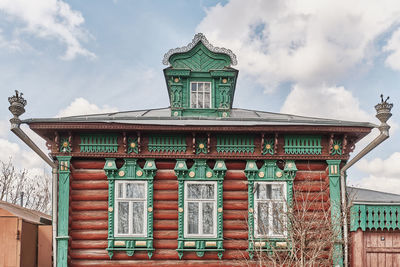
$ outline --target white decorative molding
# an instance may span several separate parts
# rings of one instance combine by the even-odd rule
[[[190,43],[186,46],[169,50],[164,56],[162,63],[165,65],[170,65],[169,59],[173,54],[180,53],[184,53],[190,51],[197,43],[201,41],[210,51],[217,53],[222,53],[228,55],[231,59],[231,65],[237,65],[237,61],[236,56],[230,49],[215,47],[209,43],[209,42],[205,36],[201,33],[197,33],[194,37],[191,43]]]

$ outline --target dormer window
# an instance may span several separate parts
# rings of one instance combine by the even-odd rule
[[[202,109],[211,108],[211,96],[210,98],[211,92],[211,82],[192,82],[190,83],[191,89],[191,108],[197,108]]]

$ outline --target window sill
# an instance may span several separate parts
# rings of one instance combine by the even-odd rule
[[[223,241],[222,239],[214,238],[187,238],[183,239],[178,239],[178,250],[177,248],[178,254],[180,259],[182,259],[184,251],[185,252],[196,252],[197,256],[199,257],[203,257],[205,252],[211,251],[214,252],[218,252],[218,255],[219,259],[222,259],[223,252],[225,251],[223,248]]]
[[[153,240],[148,238],[114,238],[108,240],[108,246],[106,249],[111,260],[112,256],[113,258],[114,252],[121,251],[125,251],[128,256],[133,256],[136,250],[137,251],[147,251],[149,259],[151,259],[154,250],[153,245]]]

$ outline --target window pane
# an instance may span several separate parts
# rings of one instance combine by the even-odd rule
[[[256,197],[258,199],[270,199],[271,197],[271,186],[270,184],[260,183],[259,184]]]
[[[187,185],[188,193],[188,198],[191,199],[200,199],[201,197],[201,185],[199,184],[189,184]]]
[[[210,108],[210,94],[208,93],[204,93],[204,108]]]
[[[214,224],[213,220],[214,206],[212,202],[204,202],[203,204],[202,202],[203,227],[203,234],[213,234]]]
[[[276,185],[271,185],[272,193],[272,199],[282,199],[282,194],[283,186],[280,184]]]
[[[204,184],[206,185],[202,185],[202,194],[201,198],[204,199],[214,199],[214,184]]]
[[[144,198],[145,196],[145,188],[144,184],[132,183],[127,183],[126,186],[126,197],[129,198]]]
[[[204,91],[206,92],[210,92],[210,83],[205,83],[204,86]]]
[[[191,106],[192,108],[196,108],[197,100],[196,96],[197,96],[196,92],[192,92],[191,95]]]
[[[118,192],[117,196],[118,198],[122,198],[123,196],[123,184],[122,183],[118,183]]]
[[[197,106],[197,108],[203,108],[203,97],[202,93],[198,93]]]
[[[204,84],[205,83],[198,83],[198,92],[203,92]]]
[[[132,202],[133,209],[132,220],[132,234],[142,234],[144,231],[144,202]]]
[[[284,226],[283,218],[285,217],[281,216],[284,214],[283,203],[273,203],[273,233],[277,235],[282,235],[283,233],[283,224]]]
[[[268,204],[269,203],[258,203],[257,216],[258,234],[261,235],[266,235],[268,234],[269,224]]]
[[[197,90],[197,83],[192,83],[191,86],[192,93],[193,92]]]
[[[118,234],[128,234],[128,225],[129,203],[127,202],[119,202],[118,205],[118,219],[117,217],[118,225]]]
[[[199,227],[199,203],[195,202],[188,202],[188,234],[198,234],[199,232],[198,225]]]

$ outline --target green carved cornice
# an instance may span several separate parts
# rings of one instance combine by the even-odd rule
[[[321,140],[321,136],[319,135],[285,135],[284,138],[285,142],[284,147],[285,154],[305,154],[320,155],[322,152]]]
[[[119,170],[116,165],[116,158],[106,158],[106,162],[104,168],[104,170],[108,178],[109,186],[108,207],[108,245],[106,249],[111,259],[116,251],[124,251],[129,256],[133,256],[136,251],[147,251],[149,259],[152,257],[154,249],[153,246],[153,192],[154,186],[153,182],[157,169],[154,159],[146,159],[143,169],[137,164],[137,159],[131,158],[124,159],[125,163]],[[114,215],[115,181],[118,180],[132,180],[147,181],[147,237],[114,237]]]
[[[58,156],[57,159],[59,163],[58,176],[58,189],[59,187],[58,196],[58,220],[57,235],[56,239],[57,243],[57,267],[67,267],[68,247],[69,235],[68,231],[69,219],[69,201],[70,179],[70,164],[71,156]]]
[[[182,259],[184,252],[193,251],[200,257],[204,256],[204,253],[208,251],[217,251],[220,259],[222,258],[224,250],[223,245],[223,180],[227,170],[224,160],[216,160],[213,170],[208,166],[205,159],[195,159],[192,167],[188,169],[185,159],[178,159],[174,168],[178,181],[178,246],[177,250],[180,259]],[[184,238],[184,194],[184,181],[217,181],[217,238]]]
[[[220,134],[216,136],[217,140],[216,151],[219,153],[233,153],[246,154],[250,154],[254,153],[255,146],[254,143],[255,136],[251,135],[240,135],[224,134]]]
[[[118,151],[118,134],[81,134],[80,137],[81,142],[80,145],[80,152],[99,153],[117,153]]]
[[[351,207],[350,218],[350,231],[356,231],[360,228],[362,231],[371,230],[400,230],[400,219],[398,218],[400,215],[400,205],[392,205],[388,204],[384,205],[357,204],[356,204]]]
[[[255,160],[247,160],[246,166],[244,171],[248,181],[248,236],[249,242],[248,249],[250,258],[253,258],[255,251],[272,251],[270,250],[278,251],[277,244],[279,242],[285,242],[289,243],[290,240],[286,240],[285,238],[256,238],[254,235],[254,208],[255,210],[254,196],[256,184],[263,181],[268,182],[274,181],[279,182],[286,182],[286,200],[288,208],[292,207],[293,199],[293,181],[297,172],[297,168],[293,160],[286,160],[283,170],[278,167],[276,160],[265,160],[262,167],[258,168]],[[283,249],[288,250],[291,244],[287,244],[287,248]],[[286,227],[290,230],[290,224]],[[256,243],[260,246],[255,247]]]
[[[152,135],[149,135],[148,151],[153,152],[185,152],[187,147],[186,143],[186,139],[184,135],[169,135],[156,134]]]
[[[342,240],[341,217],[340,180],[340,166],[341,160],[327,160],[329,175],[329,187],[331,206],[331,216],[332,228],[334,236],[335,241],[333,251],[333,266],[343,266],[343,255]]]

